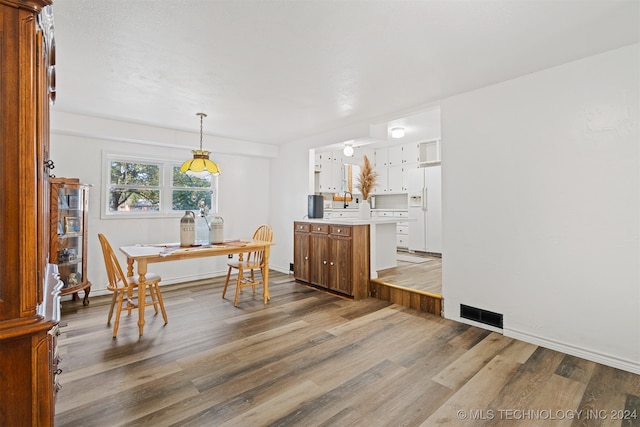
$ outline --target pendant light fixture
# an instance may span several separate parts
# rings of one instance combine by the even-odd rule
[[[182,173],[186,173],[187,175],[199,178],[206,178],[211,175],[220,175],[220,170],[218,165],[209,159],[209,151],[202,150],[203,130],[203,118],[207,116],[205,113],[197,113],[196,115],[200,116],[200,150],[192,150],[193,158],[184,162],[180,170]]]

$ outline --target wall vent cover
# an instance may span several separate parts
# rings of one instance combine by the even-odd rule
[[[482,309],[461,304],[460,307],[460,317],[499,328],[502,329],[503,327],[503,314],[497,313]]]

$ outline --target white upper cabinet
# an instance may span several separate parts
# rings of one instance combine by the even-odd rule
[[[387,189],[389,193],[395,193],[403,191],[403,166],[391,166],[388,168],[387,183]]]
[[[319,172],[317,189],[321,192],[328,193],[337,193],[342,192],[349,188],[349,182],[354,192],[358,174],[352,172],[360,169],[365,154],[378,174],[377,184],[372,194],[406,193],[408,189],[407,180],[408,170],[417,167],[422,164],[440,161],[440,140],[434,140],[417,143],[407,143],[378,148],[370,148],[366,146],[354,147],[354,155],[349,157],[343,155],[343,150],[338,150],[316,153],[315,164],[315,171]],[[351,182],[348,175],[349,165],[352,165]]]
[[[402,165],[403,161],[403,146],[399,145],[394,146],[387,147],[387,159],[388,163],[387,166],[398,166]]]
[[[354,155],[349,163],[356,165],[361,165],[363,161],[364,156],[366,155],[370,162],[373,167],[376,163],[375,154],[375,149],[366,148],[366,147],[354,147]]]
[[[320,192],[337,192],[342,190],[343,170],[341,159],[337,157],[337,152],[325,152],[316,154],[315,162],[316,166],[316,171],[319,171],[319,184],[318,188]]]
[[[411,144],[406,144],[402,146],[403,150],[403,164],[413,164],[418,163],[420,159],[419,152],[419,144],[415,143],[409,143]]]
[[[414,143],[397,145],[376,149],[376,167],[390,167],[418,163],[420,158],[419,144]]]
[[[388,150],[387,148],[379,148],[375,150],[375,166],[379,168],[383,167],[387,167],[389,165]]]

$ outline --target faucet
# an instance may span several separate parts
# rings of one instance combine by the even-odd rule
[[[344,192],[344,197],[343,199],[344,203],[343,207],[345,210],[348,206],[347,199],[347,194],[349,194],[353,199],[353,197],[352,193],[346,190]]]

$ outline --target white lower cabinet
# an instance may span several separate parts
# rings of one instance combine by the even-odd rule
[[[408,249],[408,222],[401,221],[397,223],[396,228],[396,247],[403,249]],[[408,218],[409,216],[408,211],[402,210],[389,210],[377,209],[372,211],[372,218]]]
[[[396,233],[397,247],[403,249],[408,249],[408,232],[409,228],[408,226],[408,222],[398,222],[396,226]],[[394,211],[394,218],[408,218],[408,211]]]
[[[398,248],[407,249],[408,247],[408,223],[402,223],[398,222],[396,228],[397,236],[396,234],[397,246]]]

